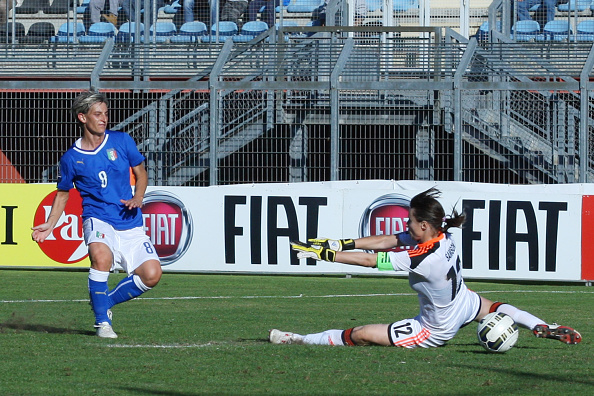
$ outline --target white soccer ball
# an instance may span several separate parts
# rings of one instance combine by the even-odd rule
[[[518,327],[512,318],[508,315],[502,313],[494,312],[488,314],[479,322],[477,330],[478,341],[487,351],[497,353],[503,353],[511,349],[517,342],[519,335]]]

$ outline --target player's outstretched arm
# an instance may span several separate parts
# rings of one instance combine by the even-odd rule
[[[44,241],[51,232],[61,217],[64,210],[69,197],[69,192],[62,190],[58,190],[53,202],[51,210],[46,222],[36,226],[32,227],[32,239],[39,243],[45,242]]]
[[[313,245],[297,241],[291,241],[291,248],[296,251],[299,259],[306,258],[312,258],[316,260],[320,260],[332,262],[336,262],[367,267],[376,267],[377,254],[373,253],[357,252],[340,252],[317,245]]]
[[[384,235],[378,235],[365,237],[357,239],[340,239],[318,238],[311,238],[307,240],[310,245],[315,245],[334,250],[338,252],[356,249],[369,250],[385,250],[400,246],[409,245],[413,242],[408,233],[400,233],[402,234]]]
[[[398,234],[393,234],[391,235],[376,235],[360,238],[354,240],[355,248],[365,250],[385,250],[404,245],[401,240],[398,236]]]

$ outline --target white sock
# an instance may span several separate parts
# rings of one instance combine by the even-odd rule
[[[101,271],[91,268],[89,270],[89,274],[88,278],[93,281],[98,282],[107,282],[110,272],[108,271]]]
[[[541,324],[547,324],[544,321],[528,312],[519,309],[507,303],[504,303],[499,306],[496,309],[497,312],[501,312],[508,315],[519,325],[526,328],[532,330],[536,325]]]
[[[303,343],[310,345],[329,345],[344,346],[342,339],[343,330],[327,330],[320,333],[310,334],[303,336]]]

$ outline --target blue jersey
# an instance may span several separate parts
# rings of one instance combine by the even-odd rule
[[[130,168],[141,164],[146,159],[138,150],[133,139],[127,133],[106,130],[104,139],[101,145],[94,150],[90,151],[81,149],[81,139],[79,139],[65,152],[60,161],[60,172],[57,185],[58,189],[67,191],[74,187],[81,193],[83,210],[82,216],[84,220],[91,217],[97,218],[111,225],[118,230],[125,230],[144,225],[141,211],[138,207],[130,211],[119,200],[129,200],[133,197],[130,181]]]

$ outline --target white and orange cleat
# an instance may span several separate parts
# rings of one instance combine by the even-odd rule
[[[290,332],[284,332],[277,329],[273,329],[269,331],[268,341],[274,344],[303,344],[303,338],[301,335]]]

